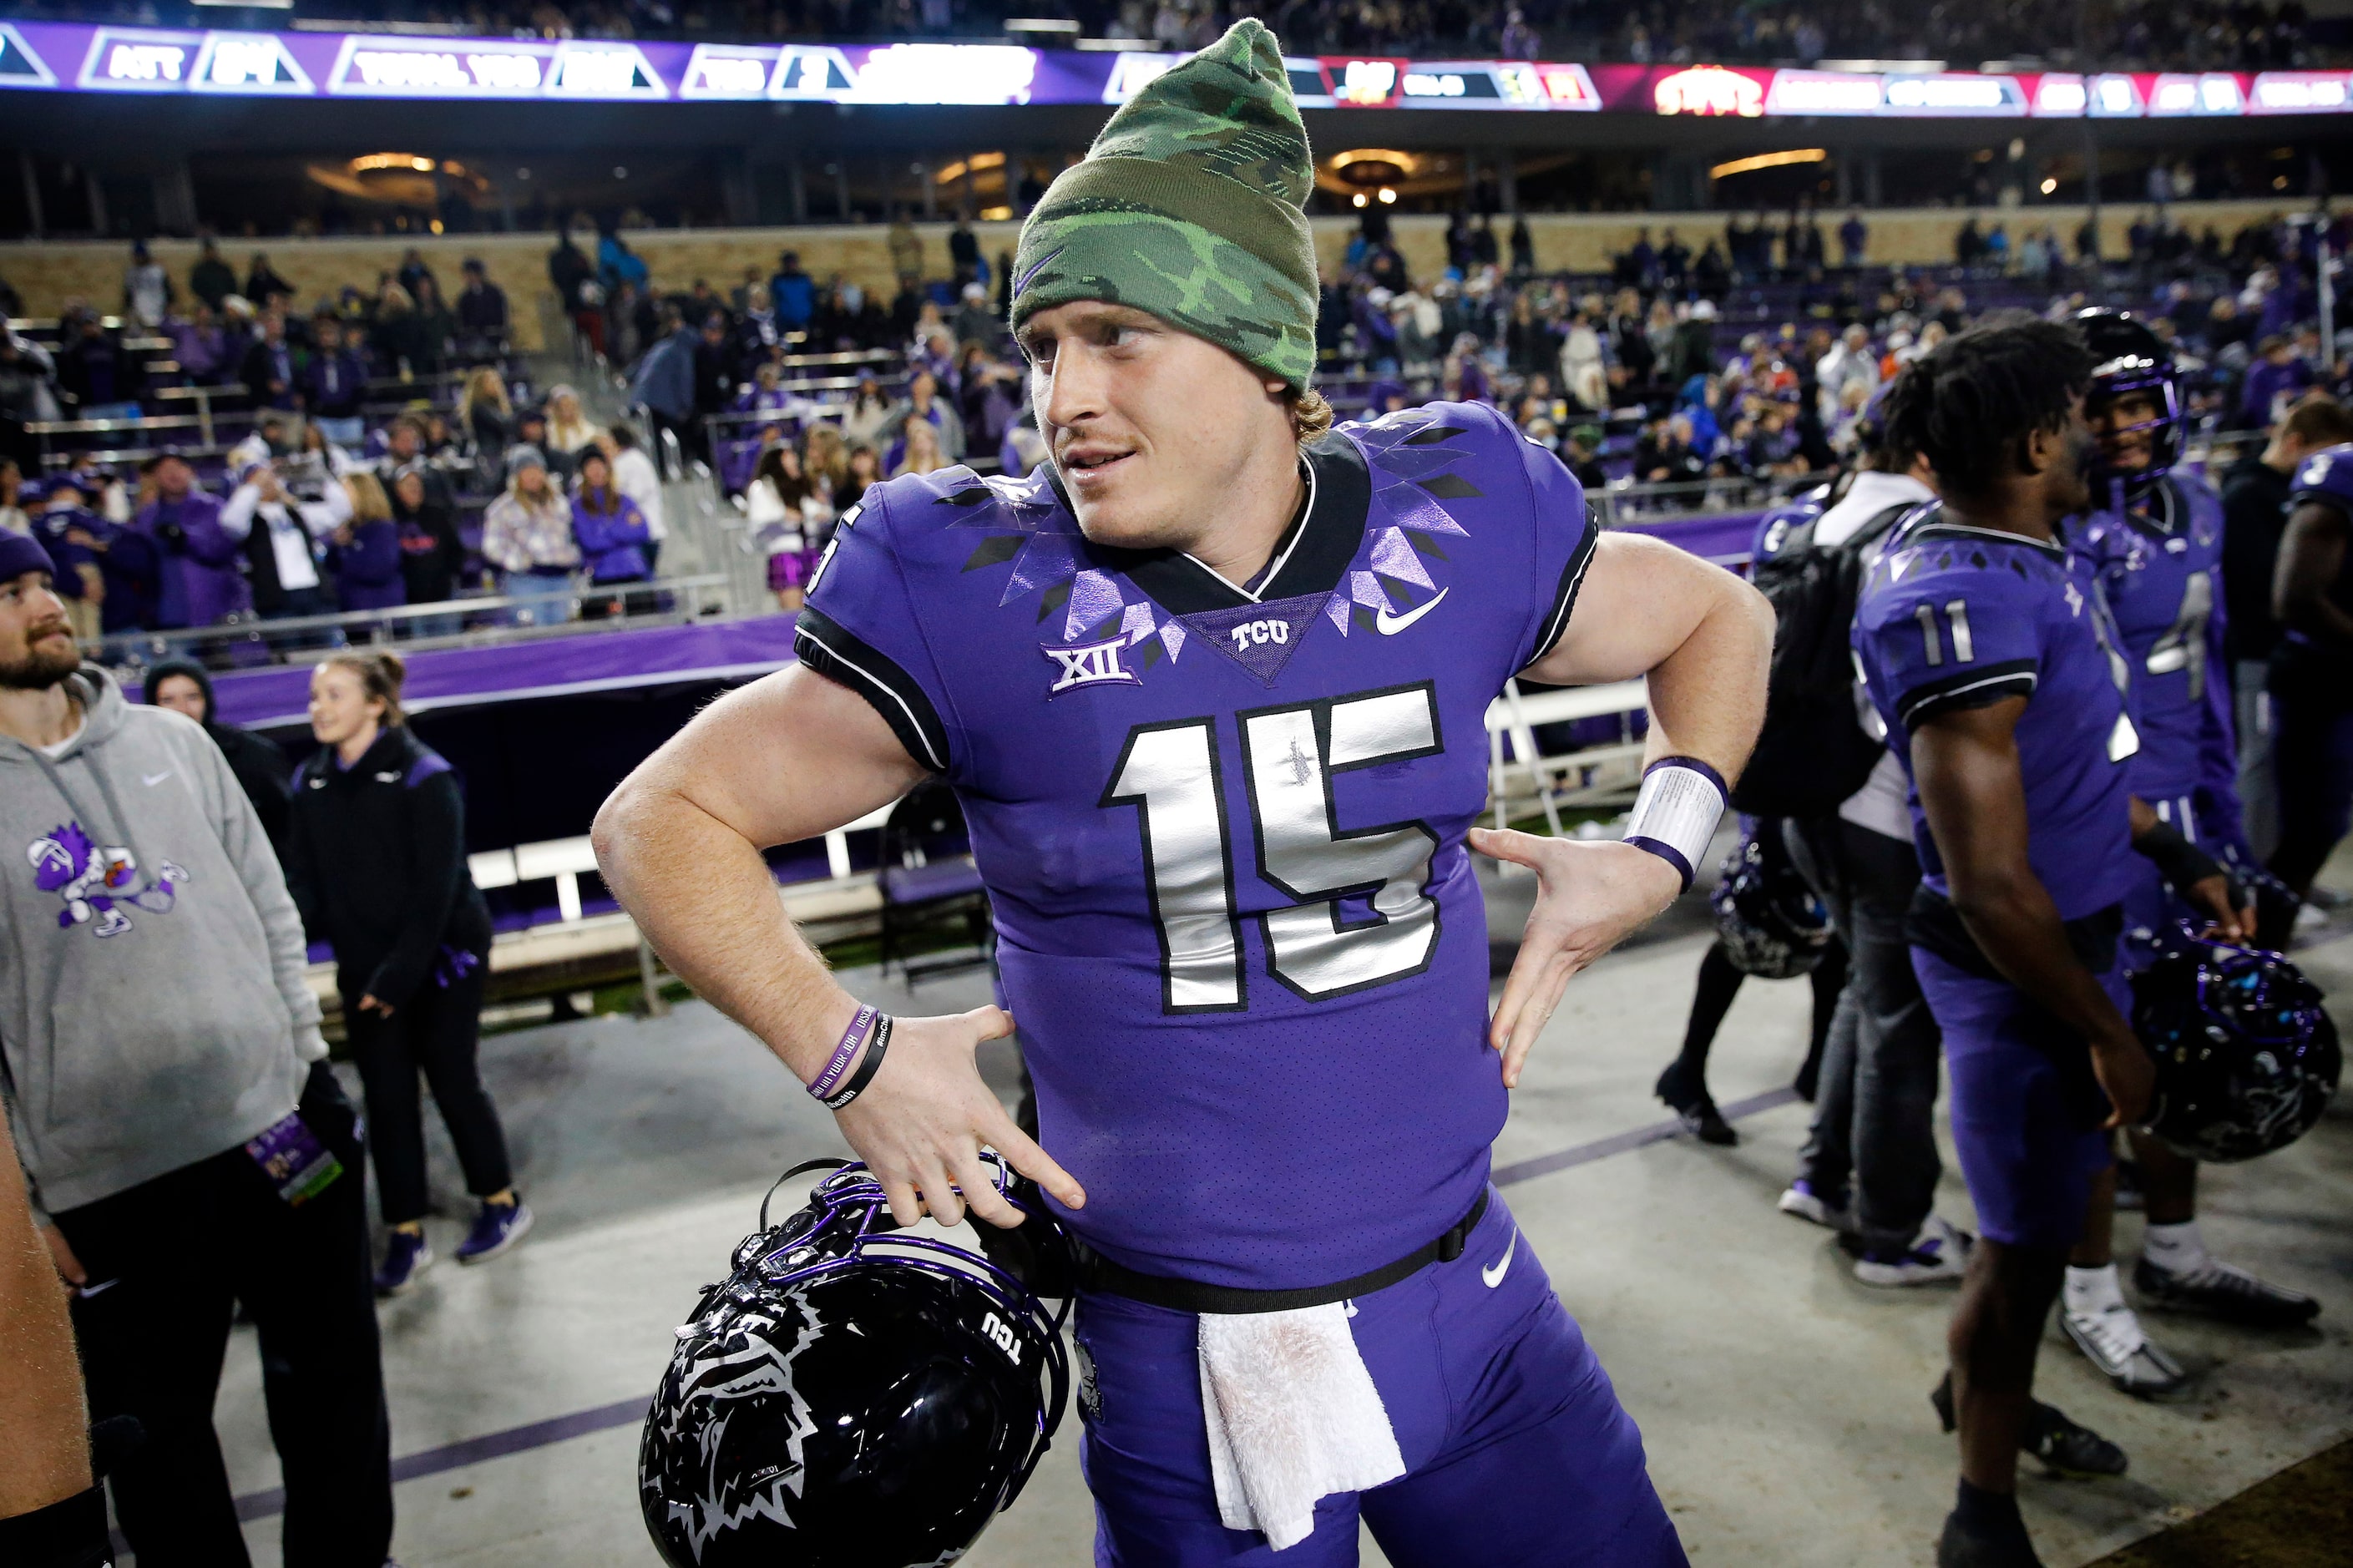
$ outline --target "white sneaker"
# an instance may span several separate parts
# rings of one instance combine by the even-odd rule
[[[1894,1288],[1956,1281],[1963,1277],[1974,1238],[1932,1212],[1903,1251],[1893,1256],[1868,1250],[1857,1261],[1853,1269],[1858,1281],[1876,1287]]]
[[[2062,1325],[2069,1340],[2123,1392],[2145,1398],[2173,1393],[2189,1382],[2189,1374],[2171,1356],[2148,1340],[2131,1307],[2120,1303],[2090,1312],[2067,1308],[2062,1303]]]
[[[1843,1231],[1852,1227],[1852,1218],[1846,1193],[1826,1195],[1817,1192],[1810,1182],[1799,1177],[1780,1195],[1777,1205],[1779,1212],[1830,1229]]]

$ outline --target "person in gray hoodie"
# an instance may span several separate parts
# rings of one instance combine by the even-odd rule
[[[383,1564],[391,1535],[389,1436],[370,1273],[356,1120],[324,1063],[317,1003],[307,986],[303,929],[265,831],[221,752],[197,723],[170,710],[129,703],[105,669],[80,661],[37,545],[0,535],[0,1088],[42,1238],[69,1286],[91,1417],[133,1416],[147,1440],[109,1479],[121,1528],[142,1561],[244,1563],[246,1550],[211,1417],[234,1302],[243,1300],[258,1325],[272,1431],[280,1436],[287,1499],[283,1550],[290,1568]]]

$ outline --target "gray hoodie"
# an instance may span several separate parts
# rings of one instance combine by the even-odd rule
[[[131,705],[104,669],[88,664],[67,683],[83,703],[83,726],[57,758],[0,735],[0,1086],[37,1205],[49,1213],[83,1205],[245,1142],[294,1110],[310,1060],[321,1054],[318,1004],[306,984],[304,931],[268,837],[219,749],[196,722],[167,709]]]

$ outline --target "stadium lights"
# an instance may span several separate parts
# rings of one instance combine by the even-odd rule
[[[1734,175],[1776,167],[1822,163],[1828,159],[1827,149],[1809,148],[1759,154],[1731,161],[1710,167],[1709,175],[1712,180],[1721,180]]]
[[[2039,188],[2042,194],[2048,195],[2054,194],[2058,186],[2058,183],[2055,177],[2046,177],[2042,181]]]
[[[1378,189],[1378,200],[1384,204],[1393,204],[1397,199],[1397,192],[1393,188],[1385,186]]]
[[[1353,205],[1357,208],[1365,208],[1367,205],[1367,196],[1361,192],[1355,195],[1353,198]]]
[[[1006,19],[1002,29],[1008,34],[1045,35],[1073,37],[1082,30],[1078,21],[1053,18],[1018,17]]]

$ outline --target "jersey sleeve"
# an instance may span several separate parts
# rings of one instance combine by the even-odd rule
[[[941,715],[953,710],[946,689],[915,613],[904,560],[892,533],[886,498],[870,493],[868,501],[844,514],[810,584],[796,630],[795,655],[805,667],[856,692],[875,708],[913,758],[935,773],[949,773],[955,760],[948,727]]]
[[[1551,451],[1514,433],[1510,437],[1518,447],[1530,489],[1533,559],[1531,581],[1535,590],[1515,668],[1523,669],[1550,653],[1567,630],[1601,531],[1580,483]]]
[[[1938,714],[1987,705],[2014,696],[2031,697],[2036,688],[2042,644],[2040,616],[2017,580],[2006,573],[1989,572],[1964,577],[1943,577],[1924,582],[1922,592],[1903,595],[1874,618],[1869,633],[1894,713],[1908,732]]]

